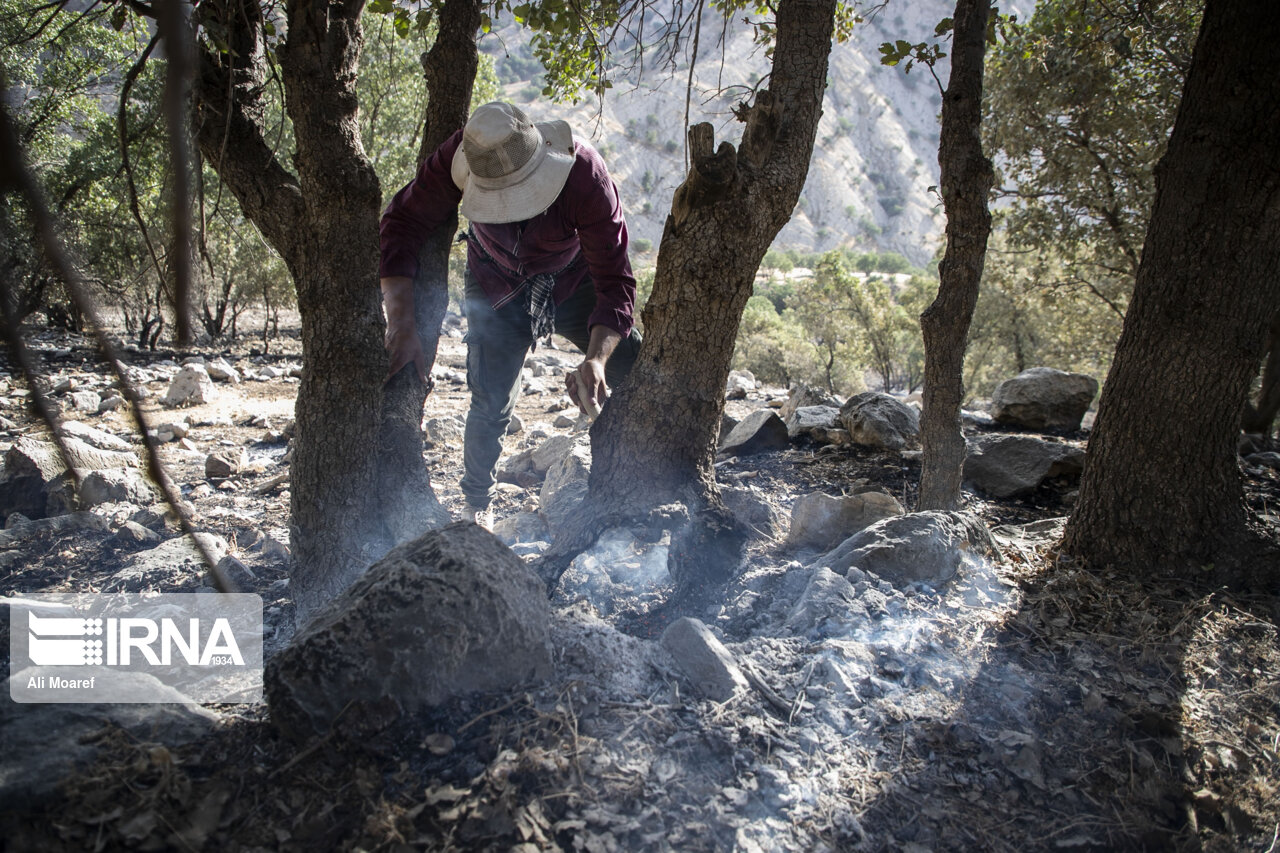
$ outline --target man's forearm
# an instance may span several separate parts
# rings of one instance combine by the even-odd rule
[[[602,324],[591,327],[589,343],[586,353],[586,359],[605,363],[621,341],[622,337],[616,330]]]

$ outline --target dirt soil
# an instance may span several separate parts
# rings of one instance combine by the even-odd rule
[[[722,483],[750,488],[777,511],[782,527],[752,545],[747,562],[717,600],[689,615],[673,605],[659,552],[616,535],[574,565],[554,601],[556,678],[518,693],[475,695],[377,732],[336,730],[302,749],[278,737],[265,704],[213,706],[222,720],[211,736],[170,749],[107,726],[93,736],[97,758],[63,783],[59,797],[5,822],[3,848],[15,850],[678,850],[1009,850],[1280,850],[1280,636],[1276,602],[1166,578],[1157,567],[1142,575],[1087,571],[1053,553],[1076,484],[1053,481],[1025,500],[965,499],[997,535],[999,559],[972,562],[949,584],[898,589],[870,575],[856,585],[864,611],[796,630],[790,612],[804,586],[801,559],[783,548],[787,511],[798,496],[817,489],[837,494],[860,478],[912,507],[919,465],[895,453],[797,445],[720,466]],[[186,419],[186,441],[164,444],[165,463],[204,530],[220,535],[254,575],[247,588],[264,599],[268,655],[288,641],[293,626],[288,581],[288,435],[301,352],[295,332],[263,346],[252,339],[197,353],[254,372],[273,365],[286,375],[217,386],[220,396],[207,405],[172,411],[157,403],[183,354],[131,352],[129,366],[145,371],[153,424]],[[140,549],[114,533],[134,508],[104,508],[112,529],[37,532],[0,554],[3,595],[99,589]],[[752,688],[721,704],[693,695],[653,638],[680,614],[710,624],[743,667]],[[525,428],[507,439],[507,455],[573,428],[554,425],[567,403],[555,369],[532,377],[517,410]],[[42,332],[31,337],[49,381],[103,389],[110,383],[90,346],[78,338]],[[426,418],[447,420],[465,414],[464,345],[456,336],[444,338]],[[439,498],[460,514],[461,433],[426,450]],[[1280,488],[1275,470],[1245,468],[1250,504],[1262,524],[1273,524]],[[204,456],[223,447],[246,448],[251,464],[244,473],[219,482],[205,479]],[[44,429],[9,393],[0,448]],[[498,518],[537,508],[537,488],[507,482],[494,505]],[[67,414],[122,437],[131,431],[124,414]],[[729,405],[738,416],[778,396],[766,390]],[[206,581],[193,572],[163,591],[195,591]],[[544,363],[576,364],[570,353],[538,350]],[[177,529],[156,513],[151,526],[170,539]]]

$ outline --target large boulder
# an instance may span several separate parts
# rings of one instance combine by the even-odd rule
[[[506,690],[552,674],[549,628],[550,612],[544,585],[525,564],[491,534],[474,524],[455,523],[392,550],[343,593],[331,600],[266,667],[265,688],[273,722],[289,738],[301,742],[340,726],[355,736],[401,717],[475,691]]]
[[[996,545],[990,533],[980,519],[969,513],[946,511],[925,511],[884,519],[855,534],[811,564],[816,567],[824,566],[844,575],[854,568],[874,573],[890,583],[899,586],[918,581],[934,584],[945,582],[955,575],[965,560],[977,556],[985,557],[996,553]]]
[[[210,402],[217,395],[213,381],[203,364],[190,363],[186,365],[173,377],[162,401],[164,406],[171,407],[191,405],[199,405]]]
[[[785,544],[789,549],[802,549],[827,550],[873,523],[882,519],[903,514],[905,510],[897,500],[888,494],[873,492],[844,496],[832,496],[818,491],[798,497],[792,509],[790,529]]]
[[[1045,367],[1035,367],[1027,370],[997,386],[993,395],[991,413],[996,422],[1011,426],[1040,430],[1076,430],[1080,428],[1082,419],[1098,390],[1098,383],[1094,378]]]
[[[963,471],[964,480],[980,491],[993,497],[1007,498],[1035,491],[1045,480],[1060,476],[1079,476],[1084,469],[1085,451],[1078,447],[1024,435],[985,435],[969,440]]]
[[[866,392],[851,397],[840,410],[840,417],[854,444],[883,449],[898,450],[915,447],[919,440],[919,416],[916,409],[901,402],[890,395],[878,392]]]
[[[774,411],[769,409],[760,409],[751,413],[735,426],[721,442],[719,453],[726,456],[730,455],[745,456],[772,450],[785,449],[790,444],[786,425]]]

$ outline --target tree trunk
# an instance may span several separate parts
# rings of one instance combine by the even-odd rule
[[[663,504],[684,503],[692,522],[671,548],[673,577],[684,588],[725,579],[740,559],[743,533],[721,504],[713,467],[729,369],[741,317],[764,253],[790,217],[804,185],[821,111],[834,21],[835,0],[782,0],[777,7],[776,43],[769,89],[758,92],[755,104],[738,111],[746,126],[739,149],[723,140],[716,151],[710,123],[689,128],[691,172],[675,194],[660,247],[652,294],[643,312],[645,340],[632,373],[611,398],[591,431],[593,460],[586,516],[575,530],[558,538],[541,567],[551,582],[576,553],[589,546],[604,525],[619,518],[638,518]]]
[[[990,0],[958,0],[954,16],[955,26],[950,80],[943,99],[939,156],[942,195],[947,218],[945,255],[940,265],[940,286],[936,299],[920,317],[926,358],[920,429],[923,453],[918,509],[954,510],[959,506],[966,445],[961,429],[960,410],[964,395],[963,368],[968,332],[978,297],[991,221],[987,198],[994,181],[991,162],[983,155],[980,133],[984,51]]]
[[[412,369],[405,369],[390,380],[385,391],[381,477],[386,511],[384,517],[396,542],[406,541],[449,521],[447,514],[436,500],[422,456],[423,440],[421,426],[425,401],[432,388],[423,385]],[[439,8],[437,37],[431,49],[421,57],[429,95],[419,158],[420,163],[467,121],[478,62],[475,37],[480,25],[480,8],[476,0],[450,0]],[[416,327],[426,359],[425,370],[429,383],[438,348],[440,331],[448,303],[448,259],[457,225],[456,215],[427,237],[418,256],[418,271],[414,281],[414,308]],[[416,464],[405,464],[416,456]]]
[[[1229,570],[1249,561],[1251,548],[1236,449],[1242,413],[1270,322],[1280,301],[1280,175],[1275,166],[1275,152],[1280,149],[1280,72],[1269,53],[1280,38],[1280,21],[1268,0],[1209,0],[1168,149],[1156,171],[1157,191],[1132,301],[1100,403],[1076,510],[1067,527],[1064,550],[1097,565],[1113,564],[1147,571],[1215,567]]]
[[[265,105],[261,95],[267,76],[263,13],[257,2],[242,0],[217,8],[200,6],[228,36],[229,52],[203,45],[195,90],[196,126],[202,153],[238,198],[245,213],[281,255],[294,279],[302,323],[304,369],[296,406],[297,434],[291,472],[291,502],[294,567],[291,577],[299,621],[346,586],[396,542],[397,529],[390,522],[401,508],[388,504],[402,495],[382,490],[380,462],[423,468],[421,442],[389,448],[381,442],[385,420],[383,384],[388,364],[383,344],[384,325],[377,282],[380,187],[362,149],[356,121],[355,75],[360,53],[362,0],[291,0],[285,5],[289,34],[277,53],[296,142],[296,179],[279,164],[264,134]],[[421,500],[439,509],[429,488]]]

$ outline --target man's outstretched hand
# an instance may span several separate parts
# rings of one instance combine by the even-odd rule
[[[605,369],[603,361],[589,358],[577,369],[566,374],[566,390],[571,399],[583,413],[593,418],[599,416],[600,408],[607,397],[608,391],[605,379]]]

